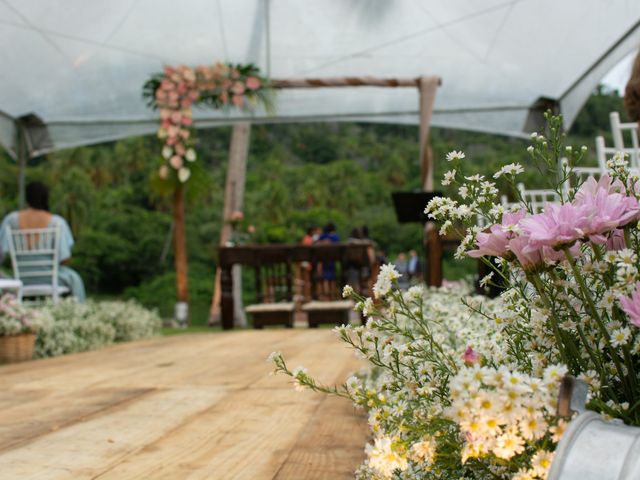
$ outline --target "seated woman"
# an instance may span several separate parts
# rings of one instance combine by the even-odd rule
[[[5,217],[0,225],[0,260],[9,250],[8,225],[13,229],[25,229],[59,227],[60,233],[58,252],[61,265],[58,270],[59,284],[68,287],[78,302],[85,303],[85,291],[82,279],[76,271],[65,265],[71,259],[71,251],[74,241],[70,228],[64,218],[49,212],[49,193],[47,187],[42,182],[32,182],[26,186],[26,202],[28,207],[22,210],[12,212]]]

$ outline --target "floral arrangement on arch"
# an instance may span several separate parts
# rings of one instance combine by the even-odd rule
[[[269,111],[272,107],[271,94],[267,79],[261,76],[258,67],[252,64],[245,65],[217,63],[210,66],[201,65],[194,68],[184,65],[176,67],[166,66],[163,72],[154,75],[143,86],[143,95],[150,107],[159,109],[161,122],[157,135],[164,143],[161,154],[164,162],[158,170],[159,178],[166,180],[174,178],[181,184],[187,182],[191,175],[190,163],[195,162],[197,157],[193,144],[193,107],[200,105],[217,109],[235,108],[246,109],[253,108],[262,103]]]
[[[397,288],[398,273],[392,265],[383,266],[373,290],[373,298],[362,298],[347,286],[343,294],[358,301],[356,306],[368,319],[365,326],[338,326],[337,336],[368,362],[368,367],[339,386],[320,385],[302,366],[291,370],[280,352],[270,355],[277,372],[291,376],[297,389],[308,389],[346,397],[367,412],[373,440],[366,448],[367,457],[355,477],[366,480],[463,478],[481,480],[546,480],[557,446],[571,417],[557,417],[556,404],[560,379],[567,373],[589,384],[588,408],[629,425],[640,427],[640,185],[637,173],[630,170],[623,154],[617,154],[607,162],[608,173],[582,181],[572,168],[581,162],[586,148],[564,147],[561,118],[549,115],[545,134],[534,134],[528,152],[560,200],[537,212],[520,196],[515,178],[525,170],[520,164],[505,165],[490,178],[466,174],[465,153],[454,151],[446,156],[452,167],[442,181],[458,190],[455,198],[435,198],[425,211],[441,224],[441,234],[458,227],[463,240],[455,257],[474,257],[489,264],[495,271],[481,280],[481,285],[495,284],[505,290],[494,300],[447,289],[413,287],[404,293]],[[511,189],[516,201],[504,207],[499,200],[498,179]]]

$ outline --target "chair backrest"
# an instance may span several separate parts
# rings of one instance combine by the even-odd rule
[[[598,163],[598,166],[602,172],[607,173],[607,161],[612,157],[619,151],[624,151],[617,148],[610,147],[606,147],[605,140],[603,136],[598,136],[595,138],[596,148],[596,155]],[[631,163],[629,167],[634,167]]]
[[[558,193],[553,190],[547,189],[526,189],[523,183],[519,183],[517,186],[523,201],[530,206],[534,213],[538,213],[543,210],[546,203],[551,202],[559,202],[560,200]]]
[[[638,137],[638,123],[632,122],[622,123],[618,112],[610,112],[610,122],[615,150],[621,151],[629,155],[630,167],[634,169],[640,168],[640,143]],[[626,136],[627,141],[624,140]]]
[[[604,137],[598,136],[596,139],[596,154],[598,162],[598,167],[601,171],[601,175],[607,173],[607,161],[613,157],[616,153],[620,152],[625,154],[627,159],[629,162],[628,168],[630,173],[636,175],[640,173],[640,162],[638,162],[638,150],[629,148],[606,147]],[[637,142],[637,134],[636,136],[636,144]]]
[[[54,301],[58,299],[58,278],[59,258],[58,249],[60,237],[60,227],[36,229],[13,229],[8,225],[9,251],[15,278],[20,280],[27,284],[50,285]]]

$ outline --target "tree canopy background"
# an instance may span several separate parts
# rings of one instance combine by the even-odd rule
[[[391,191],[420,189],[418,127],[409,126],[345,123],[257,125],[252,127],[245,201],[245,224],[255,225],[256,231],[250,241],[299,243],[308,226],[335,222],[341,237],[346,239],[353,227],[368,225],[371,237],[392,261],[399,252],[421,248],[422,230],[418,224],[397,224],[391,200]],[[84,277],[89,295],[135,297],[148,307],[158,308],[162,316],[171,317],[174,303],[175,276],[173,269],[170,203],[150,180],[159,163],[160,141],[150,136],[57,152],[32,160],[27,171],[27,180],[41,180],[50,186],[52,211],[67,218],[76,238],[71,265]],[[231,128],[218,128],[199,132],[197,142],[198,158],[202,165],[198,185],[191,196],[187,216],[190,293],[193,324],[206,323],[213,285],[216,251],[222,220],[223,193]],[[437,186],[446,168],[445,154],[452,150],[464,150],[471,169],[488,175],[507,163],[518,162],[530,167],[525,140],[476,133],[433,128],[431,137]],[[599,89],[592,96],[573,126],[569,140],[572,145],[588,145],[591,164],[595,165],[594,136],[604,135],[611,146],[609,112],[617,110],[624,116],[621,99],[617,93]],[[0,155],[0,216],[17,208],[17,165],[2,151]],[[474,265],[446,262],[445,273],[450,278],[469,273]],[[531,188],[544,187],[543,180],[532,167],[521,178]]]

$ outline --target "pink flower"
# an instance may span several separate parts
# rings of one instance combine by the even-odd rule
[[[473,348],[469,346],[465,351],[463,355],[464,364],[471,365],[479,362],[480,358],[479,354],[473,350]]]
[[[631,297],[621,296],[619,300],[621,305],[622,310],[628,315],[631,323],[637,326],[640,326],[640,282],[636,282],[636,287]]]
[[[174,138],[178,136],[179,130],[178,128],[172,125],[167,128],[168,135],[170,138]]]
[[[172,156],[169,162],[172,167],[177,170],[181,168],[183,165],[183,160],[180,156],[176,155]]]
[[[245,91],[245,86],[242,82],[238,81],[234,83],[232,88],[232,92],[237,95],[242,95]]]
[[[516,257],[522,268],[526,271],[533,270],[543,264],[542,248],[533,247],[530,243],[530,238],[525,235],[521,235],[509,241],[508,248]]]
[[[244,219],[244,215],[242,211],[240,211],[236,210],[236,211],[231,212],[229,219],[230,221],[235,222],[241,221]]]
[[[232,100],[233,104],[237,107],[242,107],[244,102],[244,97],[241,95],[233,95]]]
[[[619,180],[611,182],[608,176],[604,176],[597,184],[591,176],[576,195],[575,207],[583,208],[587,215],[588,222],[584,229],[586,234],[594,241],[600,243],[605,243],[607,238],[602,235],[639,219],[640,215],[640,205],[635,197],[626,196],[624,187]],[[624,193],[616,193],[620,190]]]
[[[163,79],[160,84],[159,88],[162,90],[166,91],[170,91],[174,89],[175,87],[174,83],[167,79]]]
[[[160,178],[163,179],[167,179],[169,174],[169,170],[167,166],[166,165],[162,165],[159,169],[158,173]]]
[[[477,249],[466,252],[470,257],[477,258],[483,256],[505,256],[508,250],[507,246],[510,239],[515,235],[510,231],[506,227],[515,226],[525,215],[524,209],[514,213],[504,213],[501,224],[494,224],[489,229],[489,233],[483,232],[478,233],[476,237]]]
[[[521,220],[520,225],[529,239],[530,248],[535,248],[544,246],[555,247],[572,244],[577,240],[585,237],[585,230],[589,224],[587,217],[585,206],[578,207],[568,203],[562,205],[547,203],[543,212]]]
[[[260,88],[261,86],[261,80],[256,77],[248,77],[246,80],[246,87],[251,90],[256,90]]]
[[[623,231],[621,229],[617,229],[612,232],[607,241],[606,246],[607,250],[621,250],[626,248],[626,244]]]
[[[567,260],[566,254],[562,251],[557,251],[550,247],[542,247],[542,256],[545,263],[558,263],[563,262]],[[580,243],[575,243],[569,250],[574,258],[578,258],[583,254],[580,247]]]
[[[608,193],[620,193],[625,194],[626,192],[624,185],[619,179],[613,179],[607,175],[603,175],[597,182],[593,176],[589,177],[581,186],[578,192],[576,192],[576,201],[587,195],[594,194],[599,190],[604,190]]]

